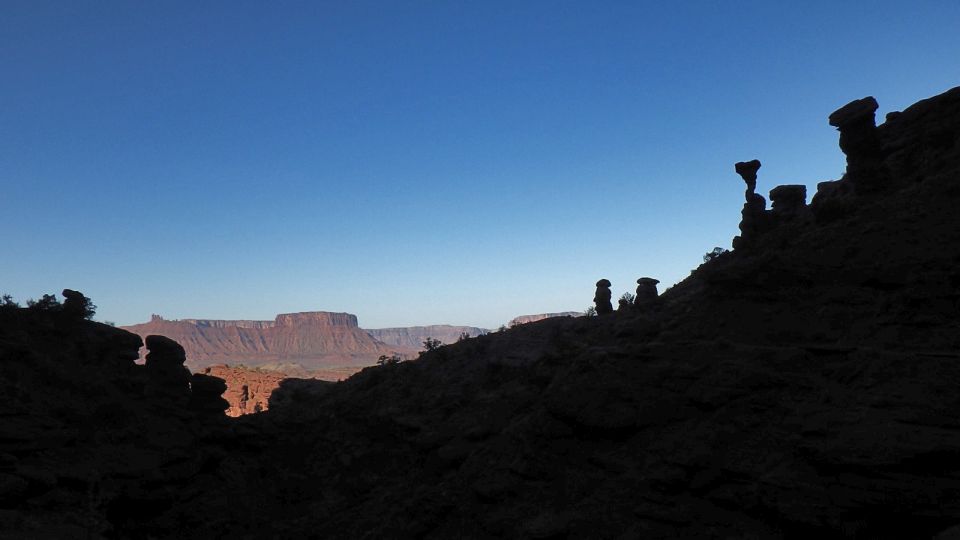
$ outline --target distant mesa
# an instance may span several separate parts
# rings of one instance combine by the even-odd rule
[[[163,335],[179,343],[186,352],[186,365],[194,371],[217,364],[244,364],[252,367],[270,364],[297,364],[308,370],[344,366],[361,366],[372,365],[380,355],[407,354],[414,352],[402,347],[390,346],[376,340],[358,326],[357,318],[354,314],[317,311],[280,314],[272,321],[188,319],[180,320],[167,320],[155,314],[148,323],[124,327],[124,329],[144,337],[148,335]]]
[[[535,322],[549,318],[562,317],[578,317],[583,315],[583,312],[571,311],[564,311],[566,312],[547,313],[524,315],[519,316],[514,318],[508,323],[508,327],[513,327],[524,324]]]
[[[370,336],[388,346],[419,351],[424,349],[423,342],[428,338],[436,339],[445,344],[453,343],[459,340],[461,335],[465,334],[471,337],[475,337],[489,333],[489,329],[469,326],[435,325],[421,326],[372,329],[365,330]]]

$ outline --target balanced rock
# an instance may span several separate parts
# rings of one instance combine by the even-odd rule
[[[758,171],[761,166],[761,162],[755,159],[747,162],[736,162],[735,170],[747,184],[745,195],[745,203],[742,209],[739,227],[741,234],[734,239],[733,247],[738,250],[747,247],[761,234],[768,229],[769,221],[766,208],[766,199],[755,192]]]
[[[740,175],[747,185],[746,199],[749,203],[750,198],[750,194],[755,193],[757,177],[757,173],[762,163],[756,159],[747,162],[737,162],[735,165],[735,170],[738,175]]]
[[[605,315],[613,312],[613,308],[611,302],[612,294],[610,289],[611,285],[610,281],[606,279],[601,279],[596,284],[596,291],[594,299],[596,310],[598,315]]]
[[[658,297],[657,285],[660,281],[653,278],[647,277],[642,277],[637,280],[638,285],[636,291],[634,306],[641,309],[650,307],[657,301]]]

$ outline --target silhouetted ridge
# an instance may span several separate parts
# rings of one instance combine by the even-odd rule
[[[172,381],[166,389],[182,397],[181,353],[165,340],[156,340],[167,374],[155,379],[132,362],[137,336],[83,320],[65,323],[43,310],[0,310],[1,395],[17,396],[0,424],[0,478],[3,527],[21,536],[137,538],[783,538],[954,538],[960,529],[960,397],[960,89],[955,89],[874,123],[871,99],[857,101],[832,115],[849,162],[841,180],[821,184],[809,206],[801,189],[787,185],[771,190],[772,210],[750,205],[760,163],[734,166],[748,184],[738,247],[709,258],[685,280],[656,297],[653,309],[625,309],[599,317],[554,317],[425,351],[417,360],[371,366],[339,384],[288,378],[273,394],[266,413],[215,422],[196,411],[214,408],[151,401],[145,394],[151,379]],[[610,307],[610,281],[600,280],[596,293],[597,311]],[[649,281],[640,284],[635,307],[653,299]],[[194,402],[220,386],[196,384]]]

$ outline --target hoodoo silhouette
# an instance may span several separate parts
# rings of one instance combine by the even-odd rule
[[[150,336],[147,366],[135,364],[141,339],[132,333],[82,319],[67,323],[50,301],[27,308],[0,305],[0,395],[8,398],[0,422],[0,535],[16,538],[750,538],[793,539],[821,538],[956,538],[960,529],[960,269],[960,87],[874,122],[875,99],[859,100],[831,115],[848,162],[842,179],[820,184],[809,206],[803,191],[790,185],[771,189],[772,210],[744,207],[744,221],[763,216],[764,226],[742,222],[739,247],[704,264],[657,298],[657,310],[626,310],[609,317],[553,317],[426,351],[417,360],[370,367],[340,383],[288,379],[273,393],[266,413],[230,419],[214,415],[220,383],[186,374],[183,348],[167,338]],[[609,280],[597,282],[597,311],[611,312]],[[756,169],[737,167],[746,181],[749,207]]]
[[[887,179],[882,163],[884,157],[880,139],[875,122],[875,113],[879,105],[873,96],[851,102],[833,113],[829,117],[830,125],[836,127],[840,133],[839,145],[847,157],[847,167],[845,178],[853,187],[857,194],[868,194],[882,188]]]
[[[642,277],[637,280],[638,285],[636,289],[636,294],[634,302],[635,307],[642,309],[647,309],[651,307],[656,303],[658,296],[657,285],[660,281],[653,278],[647,277]]]
[[[610,281],[606,279],[601,279],[596,284],[596,290],[594,300],[596,311],[598,315],[604,315],[612,313],[613,309],[611,301],[612,293],[610,289],[611,285]]]
[[[749,246],[751,242],[767,228],[766,199],[755,192],[756,188],[757,173],[761,166],[761,162],[755,159],[748,162],[739,162],[735,164],[735,170],[748,186],[745,192],[745,202],[741,214],[742,218],[739,227],[741,234],[733,239],[733,247],[738,250]]]

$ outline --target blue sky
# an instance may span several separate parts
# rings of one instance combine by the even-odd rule
[[[591,304],[595,280],[609,278],[616,296],[634,288],[637,276],[657,276],[663,288],[684,278],[715,245],[727,247],[737,231],[743,188],[732,163],[758,157],[763,163],[757,189],[764,194],[779,183],[806,183],[811,196],[817,182],[840,177],[845,164],[826,116],[850,100],[876,95],[882,115],[960,84],[960,2],[717,1],[663,2],[55,2],[6,0],[0,8],[0,289],[21,301],[67,287],[81,290],[99,305],[97,319],[132,325],[158,313],[170,318],[271,318],[279,312],[322,310],[355,312],[365,328],[445,323],[495,327],[518,314],[583,309]]]

